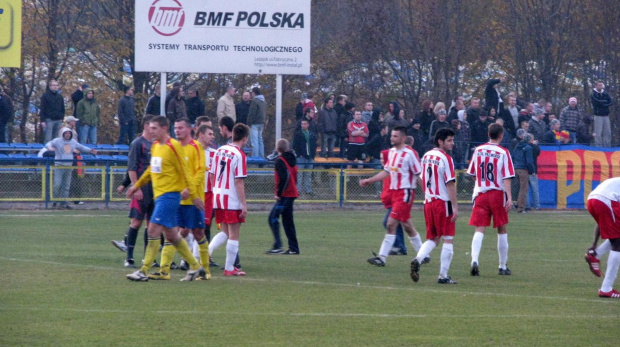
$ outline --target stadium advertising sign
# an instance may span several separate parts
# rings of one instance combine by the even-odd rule
[[[22,0],[0,0],[0,67],[21,67],[22,15]]]
[[[218,0],[136,0],[135,11],[135,65],[137,71],[166,72],[231,73],[292,74],[310,74],[310,0],[280,0],[260,1],[238,0],[234,1]]]

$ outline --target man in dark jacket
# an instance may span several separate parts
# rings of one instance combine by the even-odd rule
[[[118,139],[117,144],[130,144],[135,136],[135,125],[136,119],[134,107],[134,102],[133,98],[134,92],[134,87],[126,87],[124,96],[119,100],[118,109],[118,119],[120,126],[120,134]]]
[[[577,143],[590,146],[596,135],[591,129],[591,125],[593,120],[591,115],[585,115],[582,119],[577,128]]]
[[[293,147],[297,157],[297,162],[300,170],[309,170],[313,169],[314,156],[316,156],[317,138],[317,134],[310,131],[310,120],[303,118],[300,121],[300,128],[295,131],[293,142]],[[299,186],[302,191],[310,195],[313,195],[312,186],[312,172],[308,171],[302,171],[299,175]]]
[[[205,103],[200,99],[198,90],[192,87],[188,92],[188,98],[185,100],[187,116],[192,124],[194,124],[197,118],[205,115]]]
[[[276,148],[278,155],[275,161],[275,203],[268,218],[268,221],[274,237],[274,245],[266,254],[275,254],[298,255],[300,251],[297,239],[293,215],[293,207],[294,201],[299,195],[296,184],[297,176],[296,158],[294,152],[290,150],[289,142],[285,139],[281,139],[277,141]],[[288,250],[283,252],[279,228],[279,217],[282,216],[282,222],[284,230],[288,240]]]
[[[535,172],[532,150],[532,148],[529,144],[532,138],[532,134],[525,134],[522,139],[517,145],[511,154],[516,175],[519,181],[519,192],[517,202],[517,213],[525,213],[527,195],[529,183],[529,175]]]
[[[236,123],[240,123],[248,125],[247,124],[247,120],[250,107],[250,92],[244,92],[242,95],[242,100],[238,103],[235,106],[236,119]]]
[[[250,104],[247,120],[247,122],[251,130],[251,139],[252,151],[251,156],[254,157],[264,158],[265,156],[264,152],[263,133],[266,116],[266,106],[265,99],[261,92],[260,88],[256,87],[252,88],[253,99]]]
[[[505,82],[505,78],[500,79],[489,79],[485,91],[485,110],[488,112],[493,107],[498,113],[505,108],[504,107],[503,101],[499,92],[497,88],[498,84]]]
[[[147,115],[161,115],[161,92],[160,88],[161,88],[160,84],[156,84],[154,91],[154,94],[148,99],[145,111],[146,116]]]
[[[89,88],[89,84],[83,84],[79,86],[78,87],[75,92],[71,95],[71,97],[73,104],[73,116],[77,118],[77,106],[78,102],[82,100],[85,96],[84,91]]]
[[[11,99],[7,93],[0,87],[0,143],[8,142],[9,138],[5,136],[6,130],[7,125],[13,122],[14,114],[14,110],[13,103]]]
[[[333,151],[336,140],[337,142],[338,120],[338,115],[334,109],[334,102],[330,99],[325,99],[325,104],[323,108],[319,113],[319,130],[321,134],[321,155],[326,158],[333,156]]]
[[[542,110],[538,110],[536,115],[532,117],[529,123],[529,133],[533,135],[534,139],[539,143],[542,143],[544,140],[545,134],[547,131],[547,127],[543,119],[544,117],[544,113]]]
[[[55,80],[50,80],[46,92],[42,95],[40,103],[40,116],[42,129],[45,129],[45,144],[57,136],[61,127],[65,114],[65,107],[64,98],[60,95],[58,82]]]
[[[596,146],[602,146],[609,147],[611,144],[611,131],[609,115],[609,107],[613,104],[610,95],[603,89],[604,85],[601,81],[597,81],[596,86],[591,96],[594,116],[594,124],[595,142]]]
[[[478,114],[478,119],[473,122],[471,126],[471,143],[473,147],[475,147],[485,143],[488,141],[488,127],[492,123],[488,121],[486,113],[482,112]]]
[[[466,119],[468,123],[472,124],[472,128],[473,127],[473,123],[479,119],[480,114],[484,113],[486,116],[486,112],[480,107],[480,99],[476,97],[475,97],[471,99],[470,106],[466,111]],[[487,131],[485,131],[485,137],[488,136],[486,135]]]

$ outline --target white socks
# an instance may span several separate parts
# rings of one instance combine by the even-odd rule
[[[391,234],[385,234],[385,235],[378,254],[379,258],[385,262],[386,259],[394,243],[396,236]]]
[[[227,243],[226,249],[226,253],[225,270],[230,271],[234,270],[234,264],[236,257],[238,253],[239,245],[239,241],[237,240],[228,240]]]
[[[228,236],[224,232],[220,232],[214,236],[211,241],[209,245],[209,255],[213,255],[214,250],[215,250],[224,244],[228,240]]]
[[[443,278],[447,278],[449,269],[453,256],[453,244],[449,244],[443,243],[440,262],[440,276]]]
[[[607,266],[604,279],[602,285],[603,286],[599,289],[603,292],[609,292],[613,289],[613,285],[617,276],[620,265],[620,252],[610,251],[610,253],[607,262]]]
[[[426,240],[422,245],[418,253],[417,254],[416,259],[421,263],[425,257],[427,257],[437,245],[433,240]]]
[[[422,243],[421,238],[419,233],[412,237],[410,237],[410,241],[416,252],[419,252],[422,246]]]
[[[611,251],[611,244],[609,240],[606,240],[602,243],[595,249],[596,253],[596,258],[600,260],[603,255]]]
[[[499,258],[499,268],[502,269],[506,269],[506,265],[508,256],[508,250],[509,248],[507,238],[507,234],[498,234],[498,245],[497,243]]]
[[[473,263],[474,262],[479,262],[479,256],[484,236],[484,233],[479,232],[475,232],[473,238],[471,248],[472,265]]]

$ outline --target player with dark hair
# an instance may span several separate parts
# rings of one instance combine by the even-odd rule
[[[139,188],[152,181],[155,201],[155,207],[149,225],[149,236],[143,264],[139,270],[126,276],[129,280],[138,281],[148,281],[148,272],[159,250],[160,237],[163,233],[165,238],[171,243],[190,266],[186,276],[181,281],[192,281],[198,276],[201,267],[191,252],[187,243],[177,232],[179,206],[182,199],[186,199],[191,196],[196,208],[202,206],[201,199],[198,194],[196,185],[192,185],[188,165],[185,159],[181,157],[184,153],[180,143],[169,136],[169,127],[167,119],[162,116],[156,116],[149,122],[149,129],[155,141],[151,148],[151,158],[150,165],[140,178],[127,192],[127,197],[132,197]]]
[[[587,201],[587,208],[589,212],[595,220],[597,224],[594,231],[594,240],[592,245],[586,254],[586,260],[590,266],[590,270],[599,278],[601,275],[599,258],[605,253],[609,251],[606,270],[602,285],[599,291],[599,297],[620,299],[620,292],[614,289],[613,286],[620,267],[620,177],[608,179],[600,183],[589,195]],[[598,238],[607,239],[597,248]]]
[[[420,266],[423,261],[439,243],[442,238],[443,243],[440,261],[440,270],[438,284],[456,284],[448,274],[453,255],[453,238],[455,234],[455,223],[458,217],[458,208],[456,194],[456,179],[453,160],[449,154],[454,145],[454,131],[448,128],[442,128],[437,131],[434,138],[435,148],[425,154],[422,159],[422,182],[425,195],[424,208],[424,213],[426,224],[426,239],[415,258],[411,261],[411,277],[414,282],[419,281],[419,272]]]
[[[370,264],[378,266],[384,266],[395,239],[396,229],[399,223],[407,233],[416,252],[418,252],[422,244],[421,239],[414,226],[411,217],[411,209],[412,207],[419,174],[421,173],[421,167],[419,161],[411,148],[405,145],[407,128],[401,126],[397,126],[392,129],[390,141],[393,146],[388,153],[388,159],[383,171],[367,179],[360,180],[360,185],[364,187],[375,182],[381,181],[390,175],[390,191],[389,193],[392,205],[392,210],[388,218],[386,234],[380,248],[379,254],[367,260]]]
[[[242,149],[247,144],[250,130],[248,126],[238,122],[233,128],[232,144],[222,146],[216,151],[210,172],[213,176],[213,185],[214,205],[216,217],[216,222],[221,224],[222,231],[214,237],[209,248],[210,253],[226,242],[226,258],[224,272],[224,276],[244,276],[245,272],[234,266],[239,250],[240,223],[244,223],[247,215],[247,206],[245,194],[244,180],[247,176],[247,163],[245,154]]]
[[[508,255],[508,243],[507,236],[508,212],[512,206],[511,179],[515,176],[515,172],[509,151],[499,145],[503,139],[504,129],[500,124],[492,123],[488,127],[489,142],[476,147],[473,153],[468,170],[469,175],[474,176],[475,184],[473,195],[474,204],[468,225],[475,226],[475,231],[472,242],[471,251],[472,261],[470,275],[479,277],[479,256],[485,231],[493,217],[493,226],[498,232],[499,275],[511,275],[511,270],[506,266]]]

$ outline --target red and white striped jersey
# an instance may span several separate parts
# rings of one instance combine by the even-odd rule
[[[212,148],[209,147],[204,150],[205,154],[206,163],[205,168],[206,168],[205,177],[205,192],[211,192],[213,191],[211,182],[211,178],[212,174],[210,172],[216,150]]]
[[[602,182],[589,194],[588,199],[597,199],[606,202],[607,199],[610,202],[620,202],[620,176],[615,178],[610,178]]]
[[[405,146],[399,150],[393,146],[388,153],[388,160],[384,168],[390,175],[390,190],[407,189],[415,189],[417,185],[417,177],[421,172],[421,168],[420,163],[413,149],[409,146]]]
[[[472,156],[468,170],[468,174],[475,177],[475,186],[473,194],[474,199],[481,193],[491,190],[498,190],[507,191],[502,180],[515,177],[515,173],[512,160],[508,150],[496,144],[491,143],[487,143],[477,147]]]
[[[449,155],[442,150],[435,147],[434,149],[425,153],[421,161],[422,169],[422,181],[425,197],[425,203],[429,203],[434,199],[440,199],[446,201],[450,201],[450,197],[446,185],[448,183],[455,180],[455,174],[453,161],[450,155]]]
[[[241,210],[242,206],[237,193],[235,183],[235,178],[243,178],[247,177],[247,165],[245,153],[239,148],[233,145],[224,145],[215,152],[214,158],[211,166],[210,173],[214,175],[214,183],[213,187],[214,199],[214,208],[228,210]]]

